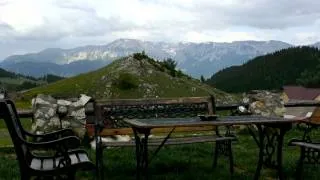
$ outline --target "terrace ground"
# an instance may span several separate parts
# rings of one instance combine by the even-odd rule
[[[239,180],[246,179],[252,179],[254,175],[258,158],[258,149],[252,137],[245,131],[238,131],[239,140],[234,143],[233,149],[235,161],[235,173],[231,176],[229,173],[227,158],[220,157],[217,168],[212,170],[212,161],[213,147],[211,143],[164,147],[150,165],[150,175],[151,179],[165,179],[169,180],[178,179],[184,180],[189,179],[235,179]],[[104,160],[105,166],[104,177],[107,179],[135,179],[135,148],[113,148],[104,150]],[[294,173],[297,161],[299,157],[299,149],[296,147],[288,147],[287,142],[294,137],[301,137],[302,133],[296,129],[292,129],[285,137],[283,165],[286,179],[295,179]],[[0,148],[0,179],[19,179],[19,168],[13,148]],[[320,174],[320,165],[306,165],[304,169],[304,179],[317,179]],[[11,145],[3,120],[0,123],[0,142],[1,146]],[[276,179],[276,171],[268,169],[263,169],[261,175],[261,179]],[[94,173],[86,172],[78,172],[77,179],[89,180],[94,178]],[[95,158],[95,150],[87,149],[93,162]],[[30,127],[30,120],[23,120],[25,127]],[[315,132],[315,136],[320,140],[320,132]]]

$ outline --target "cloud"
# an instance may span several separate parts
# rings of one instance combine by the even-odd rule
[[[0,0],[0,49],[4,44],[9,43],[13,49],[0,53],[0,58],[7,56],[12,52],[30,51],[43,49],[51,46],[66,48],[89,44],[102,43],[107,43],[118,38],[135,38],[144,40],[165,41],[175,42],[180,41],[186,41],[199,42],[208,41],[227,42],[241,40],[268,40],[272,39],[285,41],[296,44],[307,44],[320,40],[320,35],[316,32],[320,32],[320,1],[308,0],[194,0],[78,0]],[[23,48],[22,44],[30,44]]]

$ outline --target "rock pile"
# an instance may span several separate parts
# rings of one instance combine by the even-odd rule
[[[284,106],[284,101],[283,97],[281,93],[274,92],[262,90],[254,90],[244,95],[243,102],[245,103],[249,103],[249,111],[254,114],[258,114],[264,116],[278,116],[283,117],[286,111],[286,109]]]
[[[34,121],[32,125],[32,131],[36,133],[43,133],[52,131],[57,130],[63,128],[72,128],[75,133],[81,137],[83,137],[85,133],[85,123],[86,119],[85,112],[85,104],[92,98],[83,94],[78,100],[72,101],[61,99],[56,99],[49,95],[39,94],[37,97],[32,99],[32,104],[34,116]]]

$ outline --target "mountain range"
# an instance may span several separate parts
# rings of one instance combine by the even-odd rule
[[[61,76],[72,76],[94,70],[104,66],[110,63],[117,58],[127,56],[134,53],[143,51],[148,55],[156,59],[162,60],[168,58],[174,59],[177,63],[177,67],[188,74],[197,77],[203,76],[208,77],[220,70],[233,65],[240,65],[255,57],[294,46],[294,45],[279,41],[237,41],[229,43],[205,42],[207,43],[176,43],[158,42],[144,41],[132,39],[119,39],[105,45],[94,45],[79,47],[71,49],[50,48],[36,53],[9,56],[0,63],[0,67],[12,72],[38,77],[47,74],[53,74]],[[316,43],[310,46],[320,47],[320,43]]]

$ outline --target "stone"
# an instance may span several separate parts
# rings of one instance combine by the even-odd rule
[[[32,99],[32,106],[37,106],[39,104],[43,105],[45,104],[50,105],[57,104],[57,100],[52,97],[52,96],[40,94],[38,95],[37,96],[37,97]]]
[[[101,139],[102,143],[107,142],[127,142],[131,140],[131,137],[128,135],[112,135],[114,136],[102,137]],[[95,140],[90,143],[91,144],[91,148],[95,149],[96,147],[96,145]]]
[[[70,106],[75,106],[76,107],[83,106],[92,98],[83,94],[81,94],[81,96],[78,101],[74,102],[72,102]]]
[[[60,106],[69,106],[71,103],[71,101],[63,100],[64,99],[59,99],[58,101],[57,99],[57,104]]]
[[[37,97],[32,100],[32,104],[34,115],[34,121],[32,125],[32,131],[36,133],[44,133],[60,129],[61,128],[71,128],[79,137],[83,137],[86,131],[85,127],[85,123],[86,119],[84,106],[92,98],[83,94],[82,93],[78,100],[74,102],[62,99],[57,100],[50,96],[46,95],[39,94]]]
[[[68,113],[68,109],[67,106],[61,105],[62,106],[58,106],[58,108],[57,112],[60,114],[67,114]]]
[[[248,93],[249,94],[244,94],[243,102],[245,103],[249,103],[249,112],[253,113],[254,114],[258,114],[264,116],[278,116],[283,117],[286,111],[285,107],[284,106],[284,102],[283,97],[281,93],[274,92],[262,90],[255,90]]]

